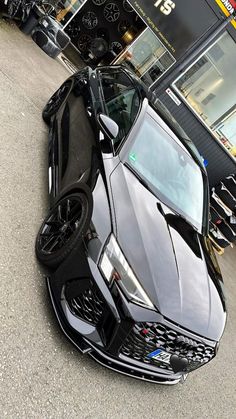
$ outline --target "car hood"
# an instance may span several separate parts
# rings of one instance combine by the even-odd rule
[[[207,338],[218,341],[222,335],[225,323],[225,310],[217,286],[217,279],[210,277],[198,235],[191,226],[180,217],[176,215],[145,188],[129,169],[120,163],[110,177],[115,213],[116,234],[117,240],[135,274],[153,303],[163,316],[191,331]]]

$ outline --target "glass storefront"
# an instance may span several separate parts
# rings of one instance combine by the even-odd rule
[[[63,21],[65,32],[70,36],[73,47],[79,52],[82,59],[89,65],[108,65],[129,45],[138,37],[147,26],[126,0],[115,0],[111,3],[105,0],[81,0],[74,3],[69,12],[72,16],[65,24],[66,15]],[[74,2],[72,0],[68,3]]]
[[[72,19],[75,14],[81,7],[85,0],[62,0],[58,2],[57,6],[59,10],[57,16],[57,20],[61,22],[63,25],[64,26]]]
[[[61,9],[57,15],[57,20],[63,24],[66,33],[70,36],[72,45],[79,51],[83,60],[87,63],[93,65],[124,64],[134,71],[142,80],[146,85],[150,86],[164,74],[176,61],[175,59],[162,42],[144,22],[132,7],[126,0],[114,0],[114,3],[110,3],[105,0],[63,0],[59,2]]]
[[[175,63],[175,59],[173,57],[153,32],[147,27],[136,40],[131,45],[126,48],[115,62],[115,64],[123,64],[132,69],[136,74],[139,77],[149,86],[153,84],[168,68]]]
[[[236,156],[236,86],[235,79],[236,57],[236,44],[227,31],[191,66],[191,67],[174,82],[173,87],[180,93],[183,98],[213,132],[221,142],[232,154]]]

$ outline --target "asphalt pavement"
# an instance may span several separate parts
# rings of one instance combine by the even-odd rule
[[[68,342],[59,329],[49,302],[42,270],[35,259],[34,244],[36,233],[47,210],[47,128],[41,118],[42,107],[53,92],[69,74],[60,62],[51,59],[13,25],[7,24],[0,20],[0,146],[0,221],[1,225],[0,258],[0,418],[92,418],[96,419],[137,418],[236,418],[236,276],[235,272],[236,248],[228,249],[220,261],[225,280],[229,314],[226,330],[217,357],[208,365],[192,373],[184,384],[171,387],[155,385],[123,376],[103,368],[87,356],[83,356]]]

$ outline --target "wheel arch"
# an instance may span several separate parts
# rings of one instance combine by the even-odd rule
[[[39,261],[46,266],[53,269],[57,269],[60,265],[72,252],[77,250],[81,244],[83,240],[84,236],[88,230],[91,222],[93,208],[93,204],[92,195],[90,189],[87,185],[79,182],[66,188],[57,196],[52,205],[38,232],[36,239],[35,246],[36,255]],[[71,230],[69,238],[68,237],[61,247],[54,252],[48,253],[43,251],[42,246],[41,238],[44,227],[48,222],[53,213],[57,208],[62,200],[66,201],[70,197],[75,199],[79,198],[85,210],[84,217],[78,228],[76,226],[76,231]],[[67,223],[65,221],[65,226]],[[52,237],[55,235],[53,233]]]
[[[91,220],[93,209],[93,199],[92,192],[90,188],[86,183],[80,182],[76,182],[61,190],[60,192],[55,198],[50,206],[52,207],[54,205],[60,200],[68,195],[79,192],[81,192],[85,194],[87,199],[88,199],[89,212],[89,216],[90,220]]]

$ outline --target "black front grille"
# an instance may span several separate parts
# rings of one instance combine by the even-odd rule
[[[82,288],[80,293],[76,297],[66,300],[73,314],[82,319],[94,325],[96,325],[103,319],[106,307],[101,294],[97,287],[88,280],[88,285],[85,289]]]
[[[188,358],[189,363],[186,371],[191,371],[210,361],[215,356],[215,351],[214,342],[212,342],[212,346],[207,345],[196,338],[197,339],[192,339],[181,333],[162,324],[156,323],[137,323],[127,337],[124,343],[120,349],[120,353],[135,360],[149,364],[153,364],[161,368],[172,371],[172,368],[170,364],[163,363],[154,359],[148,358],[148,354],[155,351],[156,349],[160,348],[169,353],[178,355],[181,358]]]

